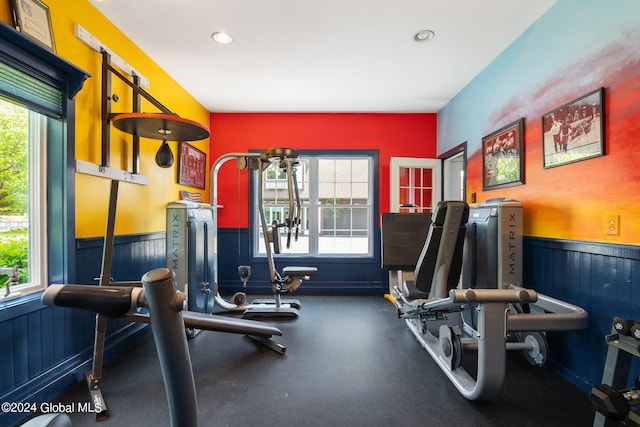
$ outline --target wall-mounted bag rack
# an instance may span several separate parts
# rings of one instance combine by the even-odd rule
[[[129,285],[133,283],[113,282],[111,278],[111,271],[118,190],[120,181],[143,185],[147,185],[149,181],[148,177],[141,175],[139,170],[140,150],[140,137],[163,140],[163,145],[168,140],[199,140],[209,137],[208,129],[196,122],[178,117],[141,87],[143,83],[148,87],[149,81],[79,25],[76,25],[76,36],[102,55],[101,87],[101,164],[96,164],[76,159],[76,172],[111,179],[108,213],[102,258],[101,273],[98,279],[98,286],[121,285]],[[96,421],[108,418],[108,409],[100,390],[107,322],[106,316],[97,313],[96,322],[92,370],[85,375],[94,407],[103,409],[96,413]],[[122,170],[110,167],[110,131],[112,126],[132,135],[132,163],[131,170]],[[118,102],[119,97],[112,93],[112,80],[114,76],[131,89],[133,94],[131,112],[119,113],[112,113],[112,102]],[[140,112],[142,98],[158,109],[161,113],[144,113]],[[129,319],[144,323],[146,319]],[[269,336],[277,331],[264,334]],[[115,68],[115,63],[122,72]],[[133,286],[141,286],[136,282]]]
[[[114,229],[119,181],[147,185],[149,179],[139,174],[139,137],[148,138],[163,141],[160,149],[156,155],[156,162],[163,167],[170,167],[173,162],[167,163],[167,153],[172,156],[166,140],[192,141],[208,138],[210,134],[208,129],[199,123],[179,117],[164,106],[140,86],[144,79],[131,67],[78,25],[76,31],[77,36],[102,55],[102,91],[101,107],[102,129],[102,157],[99,165],[88,162],[77,161],[76,172],[111,179],[111,186],[101,269],[98,286],[142,286],[141,282],[114,282],[111,278],[112,255],[114,243]],[[278,328],[253,321],[186,311],[182,311],[181,315],[186,330],[193,329],[209,330],[246,335],[263,344],[280,354],[284,354],[287,348],[271,340],[272,335],[283,335]],[[96,314],[96,323],[92,370],[85,374],[94,408],[102,408],[96,415],[96,421],[108,418],[108,409],[101,392],[102,369],[107,320],[103,314]],[[133,135],[132,152],[132,171],[124,171],[109,167],[110,159],[110,125],[124,132]],[[111,103],[118,101],[117,95],[112,94],[111,80],[114,75],[133,90],[132,112],[120,113],[111,113]],[[139,323],[151,323],[149,314],[135,312],[117,319]],[[140,106],[143,98],[161,111],[157,113],[140,113]],[[111,63],[116,63],[130,78],[114,67]]]

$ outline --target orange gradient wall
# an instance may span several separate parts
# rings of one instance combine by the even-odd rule
[[[438,153],[446,152],[448,148],[463,141],[468,141],[468,196],[476,192],[478,201],[499,197],[508,197],[523,201],[525,234],[538,237],[624,244],[640,244],[640,29],[640,8],[636,0],[621,0],[613,3],[591,0],[564,0],[557,3],[438,113]],[[605,156],[545,169],[543,165],[541,116],[600,87],[604,88]],[[481,144],[482,137],[520,118],[524,118],[524,185],[483,191]],[[608,234],[610,216],[619,216],[619,235]]]
[[[482,157],[477,150],[468,161],[469,191],[479,193],[479,200],[490,198],[498,194],[522,201],[525,209],[525,231],[528,235],[604,242],[640,244],[640,145],[637,140],[640,129],[640,109],[637,105],[640,98],[640,78],[628,81],[621,85],[605,86],[605,156],[543,170],[541,143],[542,139],[541,120],[534,116],[525,119],[525,185],[498,190],[482,192]],[[608,219],[612,214],[619,217],[619,235],[607,235]]]

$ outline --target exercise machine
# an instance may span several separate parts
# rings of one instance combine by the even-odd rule
[[[265,152],[255,153],[229,153],[221,156],[214,163],[211,169],[211,204],[212,214],[210,231],[213,244],[209,265],[213,267],[212,277],[215,283],[214,296],[215,303],[225,311],[241,311],[244,318],[273,317],[296,318],[301,304],[298,299],[283,299],[281,295],[295,292],[301,283],[317,273],[317,267],[308,267],[286,266],[280,274],[276,269],[273,255],[281,252],[282,246],[281,228],[286,232],[286,248],[290,247],[292,239],[297,240],[300,226],[301,206],[298,191],[296,172],[299,156],[298,151],[288,148],[272,148]],[[234,295],[232,303],[226,300],[218,293],[217,244],[218,172],[224,163],[235,158],[238,169],[247,169],[258,174],[258,199],[260,222],[263,233],[267,260],[274,299],[257,299],[248,304],[243,293]],[[276,220],[267,225],[263,195],[264,172],[273,163],[277,164],[277,168],[286,173],[289,207],[287,216],[281,223]],[[239,266],[239,276],[245,285],[250,275],[249,266]]]
[[[142,287],[67,285],[51,285],[46,289],[41,298],[45,305],[86,309],[111,318],[122,318],[139,312],[140,307],[148,310],[149,316],[166,392],[171,426],[197,426],[197,400],[192,368],[184,327],[187,320],[183,318],[185,302],[185,293],[177,290],[173,272],[165,268],[161,268],[146,273],[141,279]],[[70,425],[69,418],[63,414],[49,414],[32,420],[28,426],[57,425],[55,426]],[[212,317],[203,317],[199,319],[201,326],[208,324],[213,328],[217,327],[219,321]],[[262,333],[276,333],[275,329],[270,331],[265,328]],[[50,424],[57,419],[58,424]],[[101,403],[93,401],[96,406]]]
[[[518,202],[501,199],[489,201],[478,207],[487,212],[484,216],[461,201],[439,202],[434,208],[429,225],[425,227],[425,215],[388,213],[382,216],[383,246],[393,242],[398,215],[403,215],[401,228],[408,229],[412,220],[416,223],[414,230],[428,230],[426,235],[404,233],[403,241],[397,244],[407,247],[405,251],[418,257],[410,260],[396,258],[383,249],[382,268],[390,270],[413,265],[413,273],[400,270],[390,273],[390,289],[386,297],[396,305],[398,316],[404,320],[412,333],[463,396],[470,400],[491,400],[499,395],[504,381],[507,351],[523,351],[531,363],[542,367],[547,357],[546,340],[541,332],[582,329],[587,326],[588,316],[584,309],[522,287],[521,279],[522,239],[521,207]],[[465,251],[468,257],[476,258],[464,264],[475,266],[476,276],[469,279],[469,272],[462,274]],[[484,285],[479,278],[480,263],[486,264],[491,273],[484,274]],[[468,364],[475,362],[474,370],[468,370]],[[474,357],[462,357],[470,352],[474,353]],[[476,251],[471,251],[469,247],[473,242]],[[489,255],[488,251],[498,252]]]
[[[166,210],[166,267],[174,271],[178,285],[186,292],[188,310],[206,313],[214,313],[216,300],[213,296],[218,295],[217,286],[213,277],[217,268],[217,259],[214,247],[214,227],[213,218],[214,210],[211,205],[202,203],[201,193],[191,193],[187,191],[181,191],[182,199],[168,204]],[[233,305],[229,305],[228,310],[242,306],[247,306],[245,292],[238,292],[232,296]],[[251,266],[238,266],[238,273],[243,283],[247,282],[251,273]],[[187,331],[192,334],[198,331]],[[222,299],[223,304],[228,304]]]
[[[102,119],[101,164],[95,164],[80,160],[76,160],[76,172],[110,180],[109,201],[100,274],[98,278],[98,287],[141,287],[140,282],[115,282],[111,276],[115,233],[115,223],[119,186],[121,182],[137,185],[148,185],[149,179],[139,173],[140,159],[140,138],[162,141],[155,157],[157,165],[161,167],[170,167],[173,163],[173,156],[166,141],[195,141],[208,138],[210,134],[206,127],[196,122],[180,117],[166,107],[142,88],[140,76],[134,72],[129,73],[130,78],[112,66],[112,51],[102,45],[99,50],[102,57],[102,70],[101,115]],[[183,335],[185,330],[211,330],[245,335],[280,354],[285,354],[286,348],[271,339],[271,337],[283,335],[279,329],[257,322],[212,315],[201,312],[183,311],[181,318],[183,322]],[[97,311],[96,316],[92,368],[85,375],[92,402],[103,410],[96,412],[96,420],[100,421],[108,418],[108,408],[101,391],[103,362],[107,325],[106,316]],[[120,170],[110,166],[110,139],[111,125],[117,129],[131,135],[131,170]],[[112,113],[112,104],[118,101],[118,96],[112,93],[112,77],[116,77],[132,90],[133,112]],[[138,323],[151,323],[148,313],[136,312],[118,319]],[[143,99],[158,110],[156,113],[139,112]]]
[[[168,203],[166,210],[166,267],[174,271],[179,289],[185,292],[188,310],[205,313],[213,313],[215,304],[211,287],[212,280],[211,276],[216,266],[211,264],[213,240],[210,229],[212,224],[212,211],[208,205],[185,200]]]
[[[613,320],[611,333],[605,336],[605,341],[608,345],[608,349],[602,379],[602,383],[593,387],[589,396],[590,400],[596,411],[593,424],[594,427],[611,427],[620,425],[638,427],[640,426],[640,376],[635,378],[631,387],[627,387],[630,376],[633,357],[640,357],[640,322],[616,315]]]
[[[183,311],[181,317],[183,321],[183,331],[192,336],[196,330],[208,330],[231,333],[242,334],[280,354],[285,354],[286,347],[272,340],[273,335],[281,336],[282,332],[278,329],[258,322],[212,315],[203,308],[207,305],[201,303],[202,309],[197,311]],[[205,130],[197,123],[168,114],[138,113],[116,115],[112,119],[113,123],[138,135],[153,138],[155,132],[162,130],[160,137],[166,140],[167,135],[184,140],[198,140]],[[103,411],[96,413],[96,419],[100,421],[108,417],[108,410],[100,389],[101,383],[104,346],[106,331],[106,317],[98,311],[96,318],[96,329],[92,370],[86,374],[90,394],[93,402],[98,402]],[[140,282],[116,282],[111,279],[112,256],[114,241],[115,216],[119,178],[113,177],[112,182],[102,262],[102,270],[99,279],[99,286],[140,287]],[[139,323],[150,323],[149,315],[142,312],[136,312],[119,318],[123,320]],[[182,292],[189,292],[182,282],[179,287]],[[125,119],[125,125],[119,122]],[[193,297],[191,302],[198,302]]]

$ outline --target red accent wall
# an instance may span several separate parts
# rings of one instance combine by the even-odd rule
[[[286,147],[301,150],[379,150],[379,176],[380,182],[379,213],[387,212],[389,208],[389,163],[391,157],[411,157],[436,158],[436,114],[333,113],[211,113],[211,130],[210,165],[223,154],[276,147]],[[228,161],[221,168],[218,175],[218,204],[225,206],[219,210],[218,227],[246,228],[248,224],[248,171],[238,171],[233,161]]]

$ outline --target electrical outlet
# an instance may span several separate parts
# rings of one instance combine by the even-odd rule
[[[620,217],[619,215],[609,215],[607,219],[607,234],[610,235],[619,235]]]

